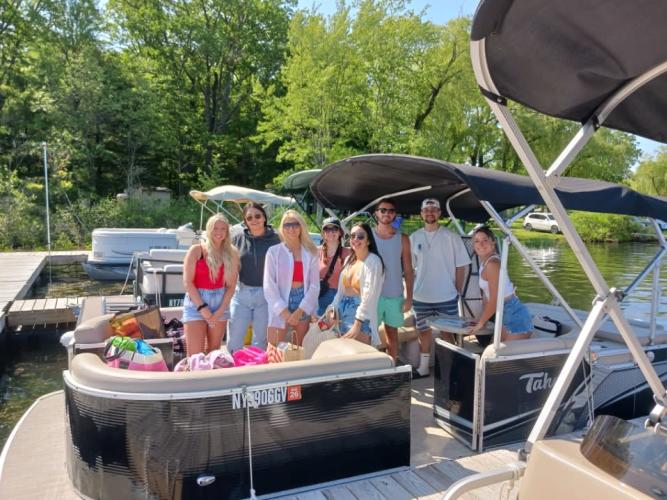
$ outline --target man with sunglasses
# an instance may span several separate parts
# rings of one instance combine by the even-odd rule
[[[462,239],[456,234],[441,226],[438,222],[441,215],[440,203],[437,199],[427,198],[422,202],[420,214],[425,226],[414,232],[410,237],[412,256],[412,263],[415,270],[414,295],[413,307],[416,319],[416,328],[419,333],[420,351],[420,363],[414,376],[423,377],[428,375],[432,339],[431,330],[425,321],[427,317],[439,314],[458,315],[458,299],[462,289],[466,270],[471,261]]]
[[[390,198],[384,198],[376,205],[375,214],[377,225],[373,232],[379,253],[384,263],[385,269],[385,278],[378,305],[378,325],[383,322],[387,340],[387,351],[396,361],[398,352],[398,328],[404,325],[404,318],[403,313],[409,311],[412,307],[413,281],[413,271],[409,238],[394,228],[392,224],[396,218],[396,202]],[[405,279],[405,300],[403,281]]]

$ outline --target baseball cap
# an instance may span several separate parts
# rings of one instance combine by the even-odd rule
[[[428,198],[424,200],[423,201],[421,205],[421,209],[424,209],[430,207],[440,209],[440,204],[438,200],[433,198]]]
[[[338,229],[342,229],[342,227],[341,223],[339,219],[335,217],[328,217],[323,220],[322,227],[323,229],[328,226],[334,226],[338,228]]]

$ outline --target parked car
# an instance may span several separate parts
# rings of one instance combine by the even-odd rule
[[[547,231],[555,234],[561,232],[557,221],[551,213],[542,213],[532,212],[525,216],[523,223],[523,227],[528,230],[534,230]]]

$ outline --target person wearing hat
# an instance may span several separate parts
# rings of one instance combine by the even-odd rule
[[[425,226],[414,232],[410,237],[413,267],[415,272],[413,295],[413,308],[416,320],[416,327],[419,333],[420,351],[420,362],[413,376],[418,377],[428,376],[429,366],[431,346],[431,330],[425,321],[427,317],[438,314],[458,315],[458,299],[463,286],[466,268],[470,265],[471,261],[461,237],[439,224],[441,213],[439,200],[432,198],[428,198],[422,202],[420,214]]]
[[[343,246],[343,230],[340,220],[335,217],[325,218],[322,225],[322,245],[318,248],[320,283],[321,288],[318,303],[318,316],[322,316],[335,297],[337,291],[339,278],[345,259],[350,255],[350,249]]]

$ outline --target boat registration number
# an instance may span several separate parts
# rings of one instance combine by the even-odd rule
[[[290,401],[301,400],[301,385],[288,386],[284,386],[267,389],[263,389],[242,393],[233,394],[232,399],[232,409],[257,408],[264,406],[284,403]]]

